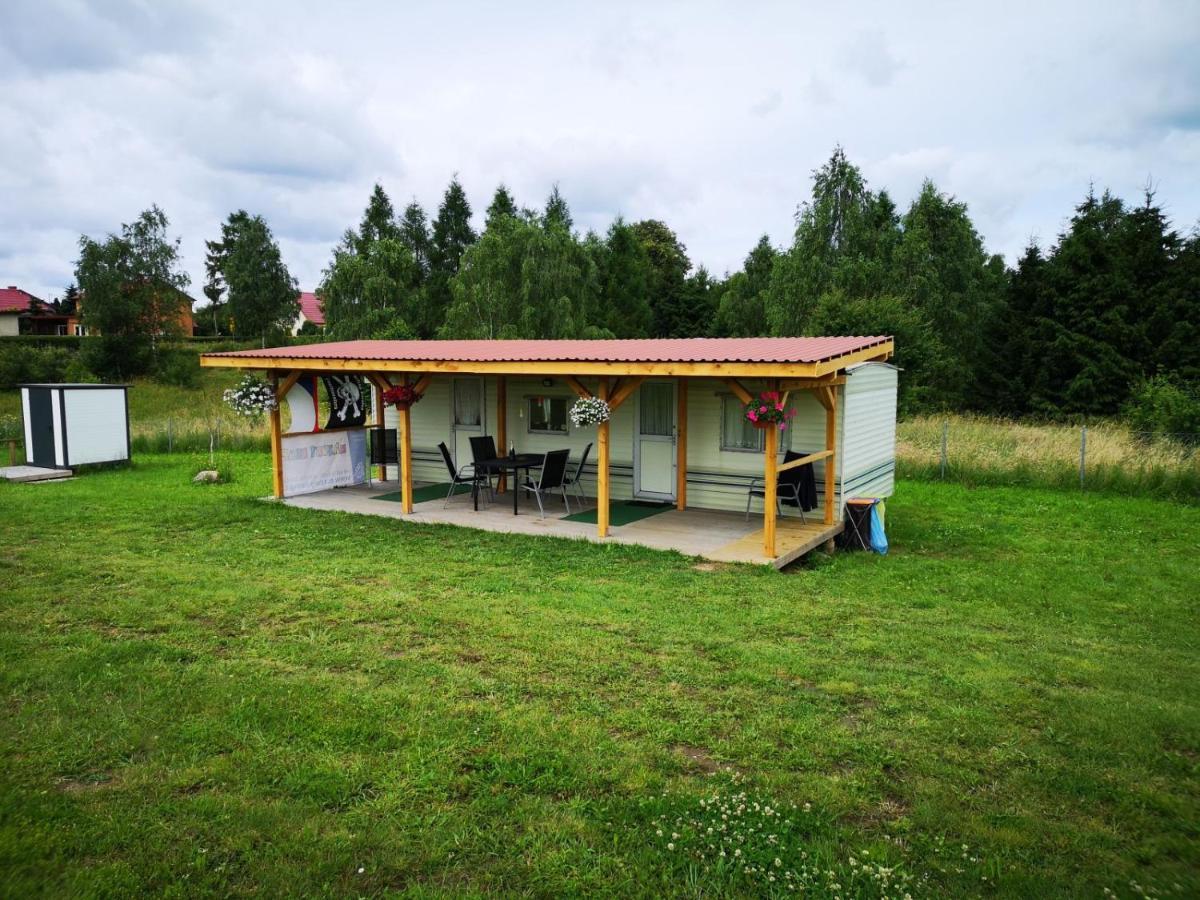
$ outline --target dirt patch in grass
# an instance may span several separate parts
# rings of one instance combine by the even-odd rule
[[[86,794],[114,788],[120,786],[120,781],[114,774],[105,772],[97,773],[78,779],[62,779],[55,785],[58,791],[65,794]]]
[[[672,752],[683,756],[691,763],[691,767],[699,770],[707,774],[712,774],[721,770],[722,766],[711,755],[708,751],[698,747],[682,744],[677,744],[670,747]]]

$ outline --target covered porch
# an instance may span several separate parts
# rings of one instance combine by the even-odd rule
[[[395,438],[395,463],[378,466],[377,478],[391,486],[357,485],[285,498],[296,507],[340,509],[501,531],[608,540],[674,550],[715,560],[784,565],[833,539],[843,528],[843,503],[839,467],[847,368],[889,359],[894,349],[889,337],[558,341],[356,341],[204,355],[201,364],[264,370],[282,405],[301,379],[316,375],[358,376],[371,386],[373,420],[357,426]],[[445,464],[462,468],[472,460],[466,437],[492,437],[501,457],[512,447],[521,453],[570,452],[589,497],[591,516],[585,520],[558,514],[514,516],[507,501],[477,511],[459,497],[443,510],[441,500],[420,499],[421,484],[446,478]],[[786,436],[778,427],[751,429],[742,409],[764,390],[776,391],[784,404],[802,411]],[[286,497],[284,468],[285,442],[310,436],[287,429],[278,408],[270,415],[275,497]],[[796,514],[780,516],[781,486],[804,471],[812,498],[804,524]],[[612,416],[594,426],[573,428],[565,420],[568,403],[591,396],[605,402]],[[635,521],[614,522],[614,501],[672,507]],[[384,409],[383,393],[403,384],[416,399],[411,405]],[[501,475],[496,486],[501,495],[512,487]],[[743,508],[750,502],[754,513],[747,523]],[[376,499],[382,492],[395,494],[394,500]]]
[[[397,496],[400,483],[395,480],[333,489],[284,499],[284,503],[293,507],[392,517],[425,524],[444,524],[499,533],[534,535],[638,545],[658,550],[670,550],[716,562],[762,564],[782,568],[842,533],[843,521],[825,525],[822,516],[810,514],[804,524],[795,513],[776,519],[776,556],[766,556],[762,516],[756,513],[749,517],[732,511],[694,508],[681,509],[666,505],[647,516],[620,524],[609,523],[608,534],[601,538],[594,523],[579,520],[582,514],[597,512],[595,498],[587,497],[581,506],[572,499],[570,515],[556,500],[549,501],[544,519],[538,515],[538,508],[531,499],[521,500],[521,514],[514,517],[508,496],[499,494],[493,503],[482,502],[475,512],[469,492],[451,496],[448,503],[441,497],[414,503],[411,513],[405,513]],[[414,484],[414,493],[419,495],[434,485]]]

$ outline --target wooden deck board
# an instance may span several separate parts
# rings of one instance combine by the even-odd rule
[[[763,552],[763,530],[759,529],[736,539],[708,556],[722,561],[768,564],[780,569],[844,531],[844,523],[840,522],[827,526],[822,522],[801,523],[795,520],[779,519],[776,528],[776,540],[778,556],[773,560],[766,559]]]

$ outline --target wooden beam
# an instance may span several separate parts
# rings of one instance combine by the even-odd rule
[[[285,399],[287,394],[305,373],[299,370],[295,370],[290,373],[279,386],[275,395],[277,403],[281,403]]]
[[[339,357],[279,356],[248,353],[239,356],[206,354],[200,357],[201,366],[250,369],[305,369],[311,371],[365,372],[431,372],[461,374],[498,374],[552,376],[608,376],[676,377],[812,379],[834,374],[847,366],[858,362],[889,359],[894,351],[893,341],[888,340],[866,348],[826,360],[814,362],[611,362],[598,360],[524,361],[421,360],[415,359],[374,360]]]
[[[820,403],[827,411],[832,408],[835,401],[833,388],[824,386],[813,389],[813,394]]]
[[[734,378],[723,378],[725,383],[741,402],[747,404],[751,402],[753,398],[749,391]]]
[[[645,380],[645,376],[627,378],[622,380],[618,389],[613,393],[609,402],[610,410],[614,411],[622,405]]]
[[[403,514],[411,514],[413,509],[412,465],[411,442],[411,422],[410,409],[406,408],[397,409],[398,417],[398,437],[400,470],[399,475],[401,490],[401,506]],[[403,375],[402,383],[407,384],[409,380],[408,375]]]
[[[765,429],[764,472],[764,552],[767,557],[772,559],[776,557],[777,478],[778,428],[773,426]]]
[[[432,373],[428,373],[421,377],[414,385],[414,390],[419,397],[426,391],[430,384],[433,377]]]
[[[581,399],[586,399],[593,396],[591,392],[574,376],[568,375],[563,379]]]
[[[777,468],[777,474],[809,464],[832,456],[832,452],[828,450],[810,454],[780,465]]]
[[[506,376],[497,376],[497,418],[496,435],[498,443],[497,452],[503,454],[507,452],[507,391]],[[500,472],[497,482],[497,491],[503,494],[506,490],[506,473]]]
[[[608,537],[610,509],[610,420],[606,420],[598,425],[597,504],[597,525],[599,538]],[[607,377],[601,377],[597,396],[607,402],[609,398],[609,383]]]
[[[278,500],[284,497],[282,459],[282,440],[281,413],[279,403],[276,402],[270,412],[270,438],[272,458],[273,484],[273,494]],[[275,396],[279,395],[279,380],[277,374],[273,374],[272,381]]]
[[[829,455],[825,464],[825,485],[824,524],[829,525],[834,524],[837,463],[836,447],[837,443],[837,398],[833,388],[825,388],[829,396],[829,404],[826,409],[826,451]]]
[[[789,391],[796,390],[810,390],[821,387],[844,384],[846,379],[845,375],[837,373],[816,378],[798,379],[784,379],[780,381],[780,389]]]
[[[686,509],[687,501],[688,423],[688,381],[684,378],[679,378],[677,386],[677,416],[676,467],[676,503],[677,509],[682,510]]]

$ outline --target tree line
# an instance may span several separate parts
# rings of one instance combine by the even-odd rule
[[[662,220],[614,221],[604,234],[579,231],[557,186],[540,208],[522,207],[503,184],[496,189],[477,234],[466,193],[456,177],[447,188],[432,219],[415,199],[398,213],[381,184],[374,187],[359,224],[343,233],[316,289],[324,308],[327,338],[608,338],[847,334],[894,334],[905,412],[953,409],[1016,415],[1110,415],[1151,387],[1193,401],[1200,375],[1200,236],[1176,231],[1151,191],[1136,205],[1090,189],[1050,247],[1032,243],[1012,268],[986,249],[965,204],[926,181],[907,209],[900,210],[885,189],[874,190],[840,147],[813,175],[812,195],[798,207],[791,243],[776,248],[764,234],[749,251],[740,270],[718,276],[693,263],[678,236]],[[214,330],[264,342],[279,339],[296,318],[298,291],[264,219],[238,210],[207,245],[204,321],[212,319]],[[130,258],[147,262],[143,282],[187,286],[161,212],[157,207],[102,245],[83,238],[78,273],[86,318],[113,284],[127,284],[128,267],[100,276],[105,252],[120,258],[122,241]],[[149,235],[160,240],[156,250],[144,247]]]

